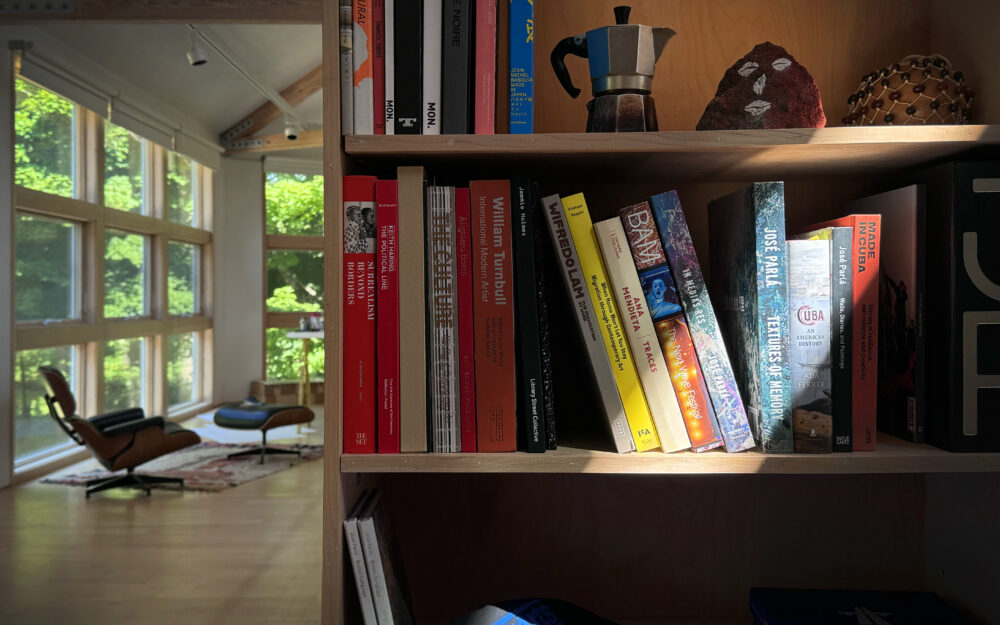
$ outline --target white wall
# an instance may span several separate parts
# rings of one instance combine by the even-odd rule
[[[263,300],[264,296],[263,273],[264,234],[263,229],[263,170],[261,161],[237,160],[223,156],[221,168],[215,177],[214,256],[215,294],[214,333],[214,365],[213,399],[217,401],[238,401],[248,396],[250,382],[261,378],[263,367]]]
[[[13,263],[13,115],[13,85],[9,52],[0,54],[0,489],[10,484],[13,467],[13,421],[12,388],[13,345],[12,338],[13,324],[11,303],[13,299],[12,283]]]

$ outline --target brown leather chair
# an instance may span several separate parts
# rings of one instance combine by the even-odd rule
[[[86,493],[87,499],[92,493],[119,487],[137,487],[150,494],[150,483],[175,483],[183,487],[183,478],[134,474],[135,467],[171,452],[199,443],[201,439],[196,433],[158,417],[146,418],[141,408],[120,410],[85,419],[76,415],[76,401],[64,376],[55,368],[44,366],[38,369],[47,390],[45,398],[51,415],[63,431],[78,444],[87,446],[104,467],[111,471],[127,470],[125,474],[88,481]]]

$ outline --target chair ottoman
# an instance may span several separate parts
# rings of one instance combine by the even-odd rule
[[[226,458],[249,455],[260,454],[260,463],[264,464],[267,454],[293,454],[301,456],[301,451],[282,449],[267,446],[267,430],[281,426],[308,423],[314,419],[314,412],[307,407],[301,406],[242,402],[227,405],[218,409],[213,417],[216,425],[226,428],[250,430],[260,430],[262,434],[262,444],[258,447],[231,454]]]

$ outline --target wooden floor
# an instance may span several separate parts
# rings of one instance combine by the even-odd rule
[[[242,624],[317,624],[320,619],[322,460],[317,460],[220,493],[154,491],[150,498],[137,491],[120,490],[97,494],[87,501],[81,488],[34,482],[0,491],[0,623],[7,625],[73,624],[209,625]],[[298,442],[322,443],[322,419],[311,427],[319,431]],[[93,466],[83,463],[62,471],[76,470]]]

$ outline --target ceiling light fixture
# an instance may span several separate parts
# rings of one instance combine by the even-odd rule
[[[190,45],[186,55],[188,61],[191,66],[200,66],[206,64],[208,60],[206,51],[198,43],[196,32],[192,32],[190,36]]]

